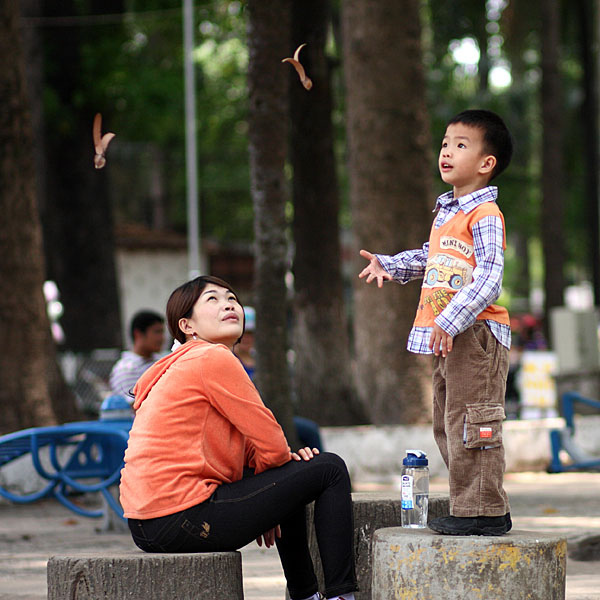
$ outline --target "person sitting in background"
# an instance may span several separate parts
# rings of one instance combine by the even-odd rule
[[[256,319],[254,307],[244,306],[245,328],[245,334],[233,350],[242,363],[251,380],[255,382],[255,359],[254,336]],[[315,421],[294,414],[293,421],[298,439],[303,446],[314,447],[321,451],[324,449],[319,426]]]
[[[132,350],[122,352],[121,357],[112,368],[110,375],[109,382],[112,393],[124,396],[131,405],[133,401],[132,390],[138,379],[154,362],[160,358],[165,338],[164,319],[160,314],[152,311],[144,310],[136,313],[133,317],[130,324],[130,333],[133,344]]]
[[[201,276],[177,288],[170,296],[166,311],[169,332],[181,345],[154,364],[141,376],[134,389],[136,415],[131,429],[120,482],[120,499],[135,544],[145,552],[216,552],[237,550],[255,539],[268,547],[276,543],[292,600],[319,600],[318,586],[308,546],[306,506],[314,501],[314,524],[323,567],[327,598],[353,600],[357,588],[353,552],[353,519],[350,478],[345,463],[339,456],[306,447],[292,453],[280,426],[262,400],[232,348],[244,334],[244,312],[235,292],[225,281],[212,276]]]

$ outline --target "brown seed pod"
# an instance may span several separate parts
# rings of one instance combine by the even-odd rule
[[[95,152],[94,161],[94,165],[96,169],[100,169],[104,167],[106,163],[106,151],[111,140],[115,137],[114,133],[109,132],[101,136],[101,113],[96,113],[93,124],[93,139]]]
[[[306,90],[310,90],[313,84],[311,79],[306,75],[305,70],[303,66],[299,61],[299,56],[300,50],[307,44],[303,43],[296,50],[293,58],[284,58],[281,62],[288,62],[293,65],[297,72],[299,76],[300,80],[302,84]]]

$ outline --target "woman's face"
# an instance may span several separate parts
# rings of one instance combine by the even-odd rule
[[[242,334],[243,328],[243,310],[236,297],[230,290],[209,282],[203,290],[195,304],[190,318],[183,318],[179,320],[179,326],[188,339],[193,339],[194,334],[200,339],[213,343],[223,343],[231,349]]]

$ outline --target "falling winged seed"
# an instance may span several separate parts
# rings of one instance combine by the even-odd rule
[[[306,90],[310,90],[313,84],[311,79],[306,76],[305,70],[303,66],[299,61],[299,54],[301,50],[306,44],[304,43],[299,46],[296,50],[293,58],[286,58],[282,59],[282,62],[289,62],[294,67],[298,74],[302,84]]]
[[[97,113],[94,118],[93,125],[93,140],[96,150],[101,143],[101,114]]]
[[[94,161],[94,165],[96,169],[102,169],[106,164],[106,159],[105,154],[110,142],[115,136],[115,134],[111,132],[101,135],[101,113],[96,113],[93,124],[93,139],[95,152]]]

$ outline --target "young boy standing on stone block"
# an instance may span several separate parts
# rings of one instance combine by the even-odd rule
[[[502,425],[509,352],[511,337],[508,311],[494,303],[500,295],[506,242],[504,219],[496,203],[497,187],[488,184],[507,167],[512,155],[512,137],[500,116],[485,110],[466,110],[449,120],[437,161],[441,178],[454,189],[441,195],[436,202],[437,215],[431,229],[429,241],[419,249],[405,251],[393,256],[359,252],[369,263],[358,275],[369,283],[375,279],[381,288],[385,279],[404,284],[416,278],[423,278],[421,294],[414,325],[409,336],[407,350],[421,354],[434,354],[433,375],[433,419],[434,437],[449,471],[450,516],[433,520],[428,526],[436,532],[453,535],[503,535],[512,527],[508,497],[503,488],[504,456]]]

